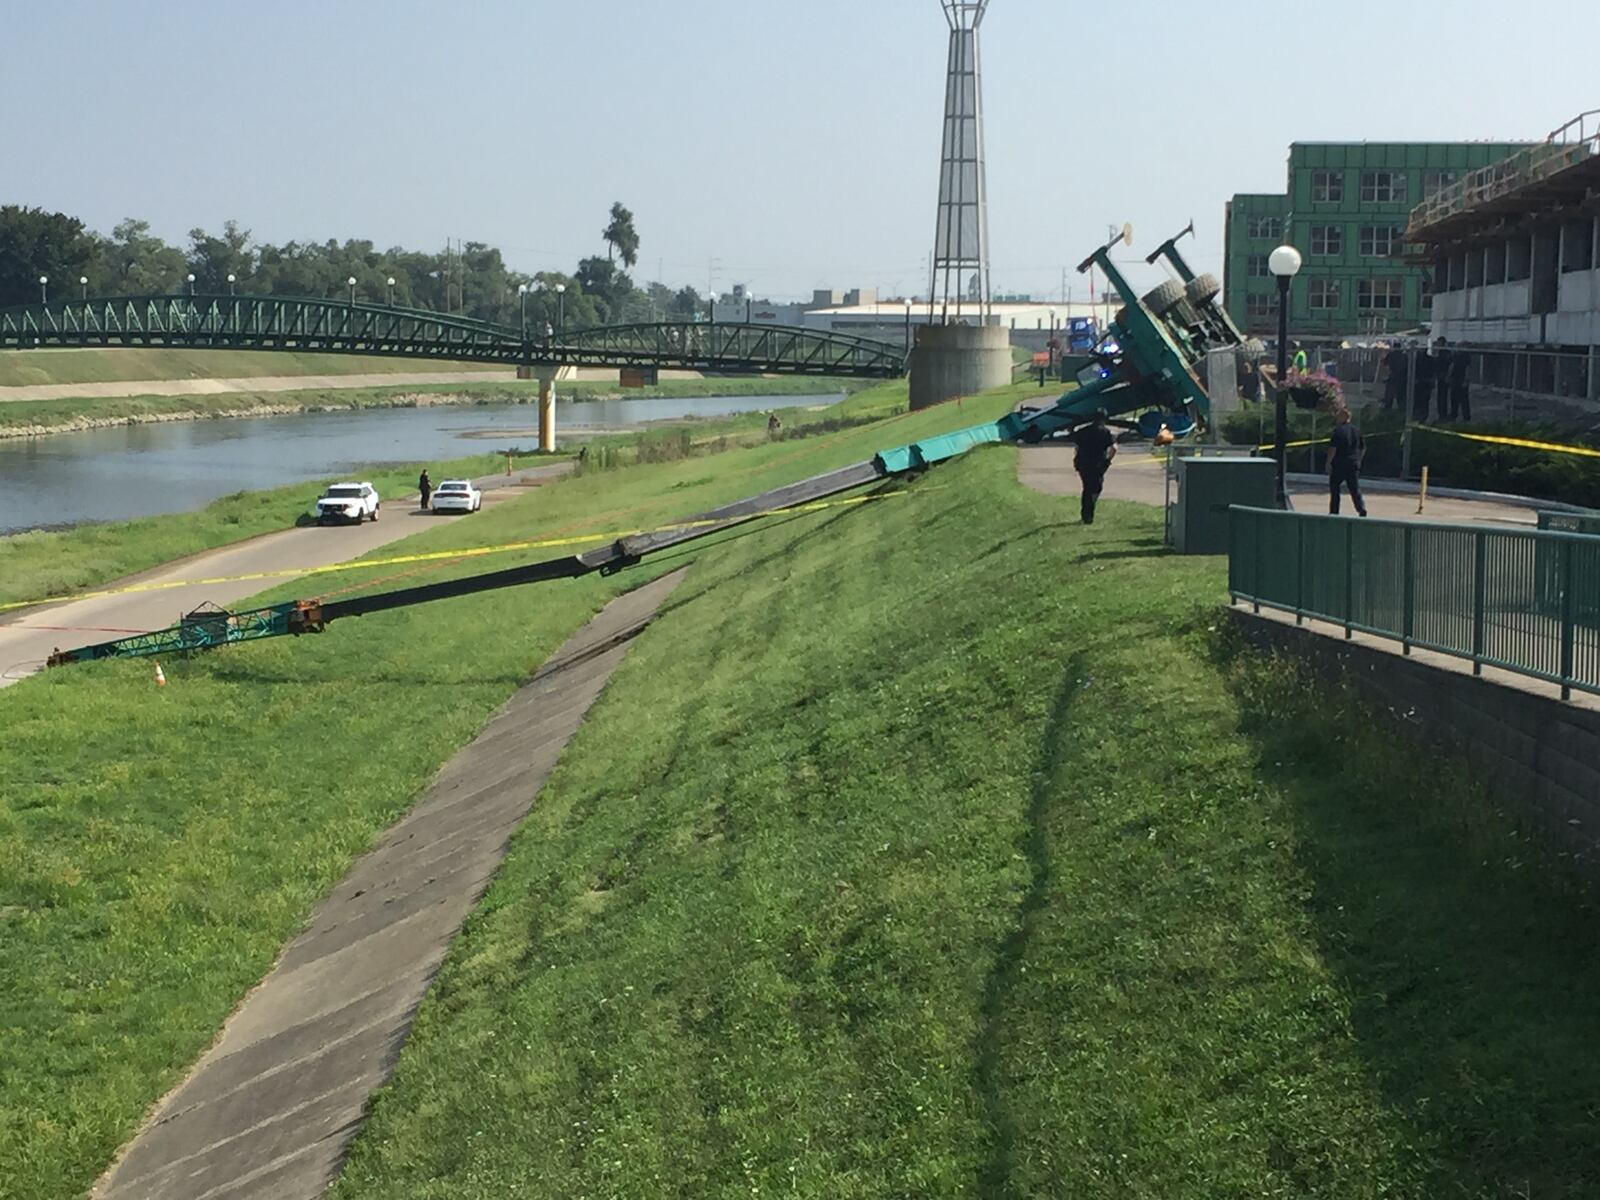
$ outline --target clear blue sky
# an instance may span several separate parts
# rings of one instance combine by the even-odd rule
[[[0,200],[70,211],[104,232],[125,215],[145,217],[170,241],[234,217],[264,240],[369,237],[381,247],[440,248],[447,236],[498,244],[517,269],[566,269],[594,251],[611,201],[633,208],[643,243],[636,278],[705,286],[711,258],[719,288],[740,282],[778,298],[826,285],[922,290],[933,226],[946,30],[937,0],[468,0],[452,5],[401,0],[152,3],[4,0],[5,71],[0,74]],[[1595,0],[1454,0],[1427,4],[1132,0],[1113,6],[1070,0],[992,0],[983,38],[992,256],[996,289],[1058,292],[1062,267],[1082,259],[1112,223],[1133,222],[1138,255],[1194,217],[1198,266],[1220,270],[1222,204],[1232,192],[1281,190],[1287,146],[1293,140],[1534,139],[1600,100],[1591,60],[1600,26]]]

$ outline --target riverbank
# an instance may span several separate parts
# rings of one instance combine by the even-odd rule
[[[264,490],[236,492],[192,511],[49,530],[40,529],[0,536],[0,604],[75,593],[125,578],[183,558],[293,526],[309,508],[309,498],[321,490],[320,480]],[[749,413],[692,422],[692,428],[656,428],[595,439],[592,470],[606,470],[620,462],[697,456],[761,444],[769,439],[763,414]],[[907,402],[906,383],[897,381],[860,391],[827,408],[794,412],[782,437],[786,439],[827,432],[902,412]],[[381,495],[397,497],[411,493],[420,464],[391,462],[348,473],[374,482]],[[435,481],[450,476],[477,476],[504,469],[505,458],[493,452],[445,461],[429,460],[427,464]],[[518,456],[517,466],[572,457],[561,453],[551,456]]]
[[[291,415],[382,408],[415,408],[439,405],[481,405],[532,402],[537,396],[537,382],[497,380],[489,382],[354,388],[316,388],[284,392],[235,392],[218,395],[169,395],[63,400],[15,401],[0,406],[0,438],[27,438],[137,424]],[[800,395],[821,392],[851,394],[871,381],[808,377],[739,377],[668,381],[648,388],[623,389],[613,383],[581,380],[557,385],[558,400],[639,399],[737,395]]]

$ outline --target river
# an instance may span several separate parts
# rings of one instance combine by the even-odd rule
[[[363,464],[445,460],[514,446],[530,448],[537,446],[537,405],[501,405],[370,409],[285,416],[149,423],[0,441],[0,533],[193,510],[227,494],[346,474]],[[557,438],[628,429],[642,422],[834,403],[838,395],[774,395],[579,401],[557,405]]]

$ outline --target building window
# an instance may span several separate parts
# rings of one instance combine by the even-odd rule
[[[1313,171],[1311,197],[1313,202],[1339,202],[1343,200],[1343,177],[1341,172],[1326,170]]]
[[[1246,315],[1249,320],[1262,320],[1276,317],[1278,308],[1277,297],[1273,294],[1247,294],[1246,299]]]
[[[1404,304],[1404,281],[1400,279],[1370,279],[1360,281],[1358,285],[1358,308],[1362,311],[1386,311],[1402,309]]]
[[[1339,309],[1341,300],[1341,292],[1340,281],[1329,279],[1310,279],[1308,283],[1308,301],[1310,309],[1323,311]]]
[[[1252,254],[1247,256],[1246,264],[1248,276],[1254,278],[1265,278],[1269,276],[1268,261],[1268,256],[1261,254]]]
[[[1361,175],[1360,198],[1362,203],[1388,203],[1403,202],[1406,197],[1406,179],[1402,173],[1394,171],[1364,171]]]
[[[1249,216],[1246,221],[1246,237],[1254,239],[1277,239],[1279,235],[1279,219],[1275,216]]]
[[[1343,245],[1343,227],[1338,225],[1312,225],[1310,232],[1310,251],[1313,256],[1335,256],[1342,253]]]
[[[1430,196],[1455,182],[1457,177],[1453,171],[1431,170],[1422,173],[1422,194],[1424,198]]]
[[[1402,231],[1392,226],[1361,226],[1359,234],[1359,251],[1362,256],[1375,257],[1392,257],[1400,247]]]

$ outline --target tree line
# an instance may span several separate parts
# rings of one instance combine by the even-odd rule
[[[108,237],[68,214],[14,205],[0,206],[0,308],[35,303],[41,298],[40,276],[50,299],[184,293],[192,286],[196,295],[239,293],[331,298],[347,298],[354,277],[357,300],[398,305],[444,312],[515,326],[522,320],[524,286],[528,324],[537,330],[564,321],[566,328],[649,320],[692,320],[704,312],[706,301],[693,287],[671,288],[658,281],[639,288],[626,271],[637,264],[640,241],[632,213],[619,202],[613,205],[601,236],[607,253],[581,259],[573,272],[545,271],[527,274],[508,268],[499,249],[474,240],[438,252],[376,247],[370,240],[289,241],[279,245],[254,241],[250,230],[229,219],[216,234],[199,227],[190,231],[187,246],[173,246],[151,232],[149,222],[130,218],[115,225]]]

